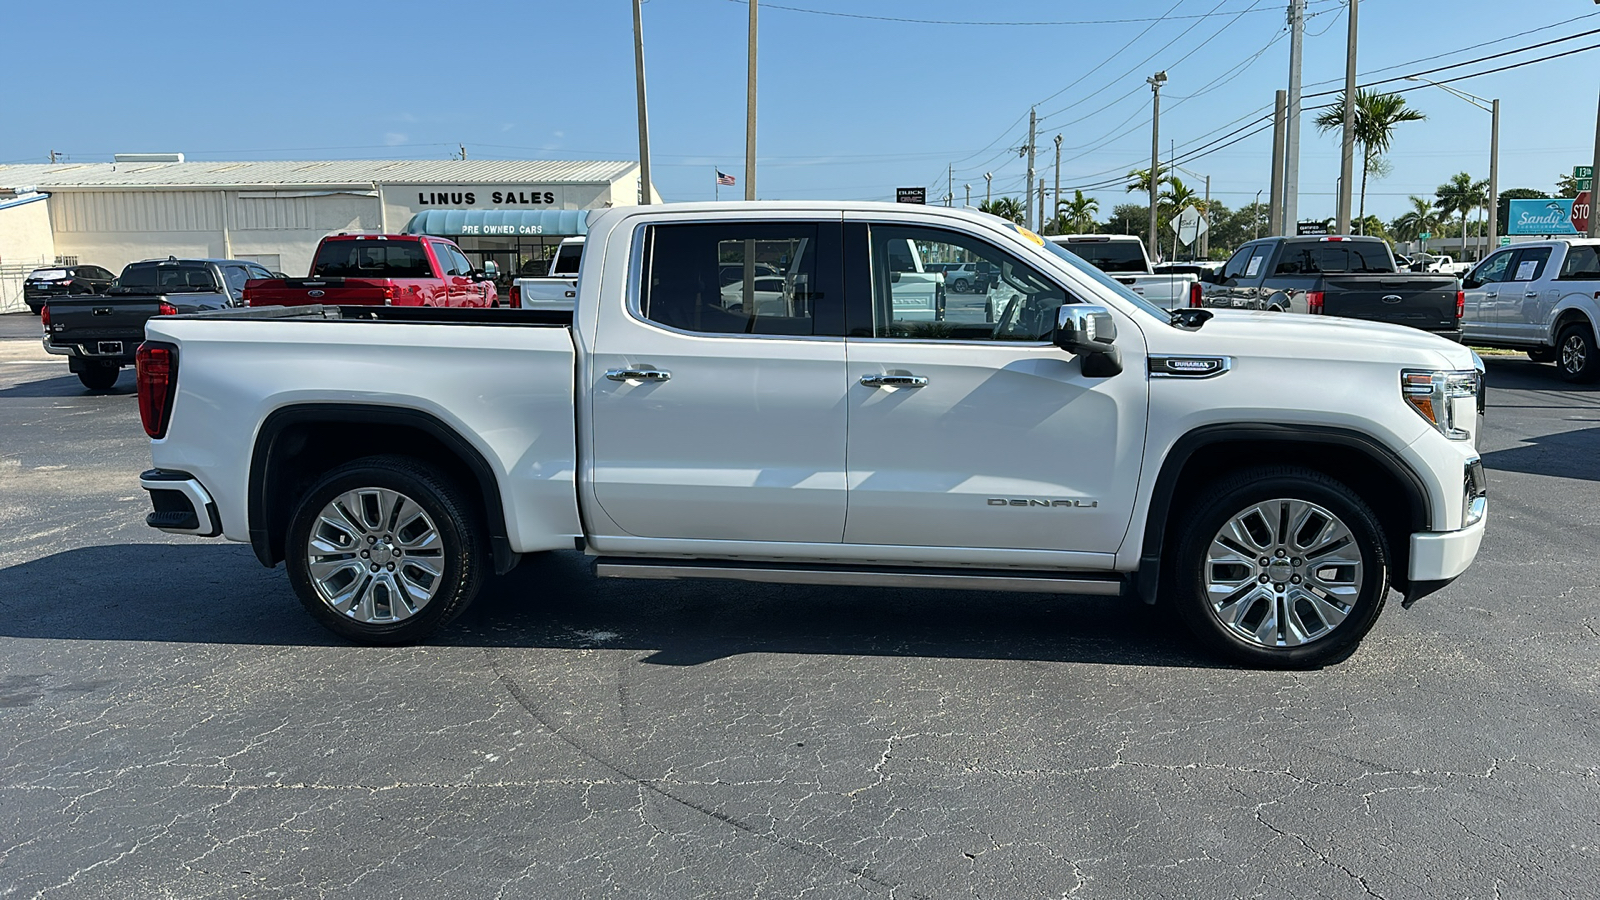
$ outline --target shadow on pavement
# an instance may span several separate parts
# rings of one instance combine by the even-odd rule
[[[1573,384],[1563,380],[1554,364],[1534,362],[1521,353],[1513,356],[1484,356],[1487,380],[1490,391],[1489,403],[1491,407],[1495,405],[1494,390],[1499,389],[1571,392],[1582,395],[1600,393],[1600,384]]]
[[[136,396],[137,390],[132,368],[124,371],[114,387],[105,391],[89,391],[76,375],[68,374],[19,383],[9,388],[0,388],[0,399],[13,398],[36,398]]]
[[[1214,666],[1166,611],[1131,600],[1044,595],[694,582],[596,580],[583,554],[564,552],[531,557],[509,575],[490,580],[472,609],[429,641],[435,645],[569,649],[630,649],[651,652],[644,662],[662,665],[692,665],[746,653],[935,657],[1198,667]],[[266,570],[241,545],[108,545],[71,550],[0,570],[0,636],[45,639],[332,646],[344,644],[312,621],[294,596],[282,569]]]
[[[1600,427],[1589,428],[1525,438],[1523,446],[1484,453],[1482,457],[1485,466],[1492,470],[1509,471],[1548,476],[1600,481]]]

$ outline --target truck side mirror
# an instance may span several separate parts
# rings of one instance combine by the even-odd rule
[[[1074,304],[1059,307],[1053,341],[1056,346],[1081,358],[1083,374],[1089,377],[1108,377],[1119,373],[1123,369],[1120,353],[1115,346],[1116,329],[1114,320],[1106,307]]]

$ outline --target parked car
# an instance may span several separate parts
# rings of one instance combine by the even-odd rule
[[[493,273],[474,268],[457,246],[447,239],[423,235],[341,234],[321,239],[307,278],[270,278],[254,280],[245,285],[244,294],[248,306],[369,305],[464,307],[499,306]]]
[[[579,236],[564,239],[550,260],[545,276],[524,276],[516,279],[511,287],[510,306],[517,308],[567,310],[572,308],[576,295],[578,278],[585,238]]]
[[[1055,235],[1048,240],[1081,257],[1157,306],[1169,310],[1190,305],[1191,284],[1196,283],[1196,275],[1187,272],[1157,273],[1140,238],[1129,235]]]
[[[90,265],[74,265],[70,266],[55,266],[36,269],[29,273],[23,284],[24,301],[33,314],[39,315],[46,303],[55,298],[77,295],[104,293],[115,279],[112,273],[101,267]]]
[[[1535,361],[1556,363],[1563,378],[1575,382],[1600,381],[1600,354],[1595,335],[1600,332],[1600,240],[1572,238],[1522,243],[1502,248],[1482,262],[1463,279],[1464,309],[1462,324],[1464,340],[1474,345],[1525,351]]]
[[[867,203],[792,205],[748,203],[609,208],[592,219],[584,277],[571,315],[511,309],[498,318],[405,308],[237,311],[153,320],[139,358],[141,411],[155,467],[140,477],[154,504],[148,523],[167,532],[249,541],[262,564],[287,563],[289,582],[315,619],[349,640],[386,645],[423,639],[468,606],[489,573],[509,571],[523,554],[577,548],[594,557],[598,576],[1122,595],[1170,604],[1205,643],[1236,660],[1271,667],[1319,666],[1351,654],[1394,588],[1410,603],[1463,574],[1484,534],[1487,502],[1477,444],[1479,372],[1470,349],[1419,331],[1351,320],[1156,307],[1072,254],[994,217],[952,209]],[[995,323],[902,320],[893,248],[940,244],[990,260],[1013,297]],[[716,288],[721,251],[740,248],[785,261],[794,307],[728,313]],[[215,598],[226,604],[227,560],[220,560]]]
[[[1194,304],[1210,308],[1250,309],[1344,317],[1405,325],[1455,340],[1460,340],[1462,299],[1459,282],[1454,276],[1398,273],[1387,244],[1378,238],[1357,236],[1266,237],[1245,243],[1231,256],[1219,274],[1203,276]]]
[[[121,368],[135,363],[135,351],[143,339],[145,322],[153,317],[241,306],[244,285],[252,278],[266,277],[268,271],[252,261],[168,258],[164,260],[147,260],[129,264],[103,295],[54,297],[43,307],[44,347],[50,353],[68,356],[69,368],[90,390],[104,390],[114,386]]]
[[[980,271],[981,263],[974,262],[955,264],[944,264],[943,273],[947,289],[959,293],[968,293],[981,290],[989,281]]]

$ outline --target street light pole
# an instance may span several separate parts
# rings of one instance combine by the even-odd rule
[[[1252,240],[1256,239],[1259,235],[1259,206],[1262,190],[1257,190],[1252,210]]]
[[[1061,202],[1060,185],[1060,174],[1062,135],[1058,134],[1054,137],[1055,153],[1055,176],[1054,191],[1052,195],[1053,200],[1049,222],[1054,223],[1058,217]]]
[[[1341,146],[1341,181],[1339,185],[1336,234],[1344,235],[1353,233],[1351,228],[1353,207],[1352,202],[1353,167],[1355,142],[1357,39],[1358,0],[1349,0],[1347,51],[1347,66],[1345,80],[1342,141]]]
[[[1167,80],[1166,72],[1162,71],[1147,79],[1153,94],[1152,143],[1151,165],[1149,172],[1148,247],[1150,253],[1159,254],[1157,209],[1159,176],[1159,128],[1160,116],[1159,93],[1160,88]]]
[[[985,208],[990,207],[992,200],[992,173],[986,172],[984,176],[986,184],[985,187]]]
[[[1488,243],[1484,254],[1480,254],[1480,259],[1498,243],[1498,172],[1500,99],[1488,100],[1447,85],[1418,76],[1408,76],[1406,80],[1422,82],[1440,88],[1478,108],[1491,114],[1491,142],[1489,188],[1489,205],[1491,213],[1489,222]],[[1597,118],[1596,149],[1596,159],[1600,161],[1600,118]],[[1595,220],[1591,215],[1590,224],[1590,236],[1594,236]],[[1466,239],[1464,234],[1462,240],[1463,257],[1465,255]]]

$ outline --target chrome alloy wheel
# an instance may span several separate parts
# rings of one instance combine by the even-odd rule
[[[1563,370],[1569,373],[1578,373],[1583,370],[1587,360],[1587,346],[1583,335],[1573,329],[1561,344],[1560,359]]]
[[[1357,540],[1347,525],[1326,508],[1304,500],[1276,499],[1254,504],[1231,517],[1214,536],[1208,548],[1204,579],[1208,608],[1219,623],[1237,639],[1264,648],[1297,647],[1330,635],[1350,613],[1361,592],[1364,562]]]
[[[438,527],[413,499],[391,489],[365,488],[342,493],[324,506],[310,532],[306,548],[309,577],[320,599],[334,612],[364,624],[388,624],[403,621],[420,612],[438,593],[444,571],[444,550]]]

